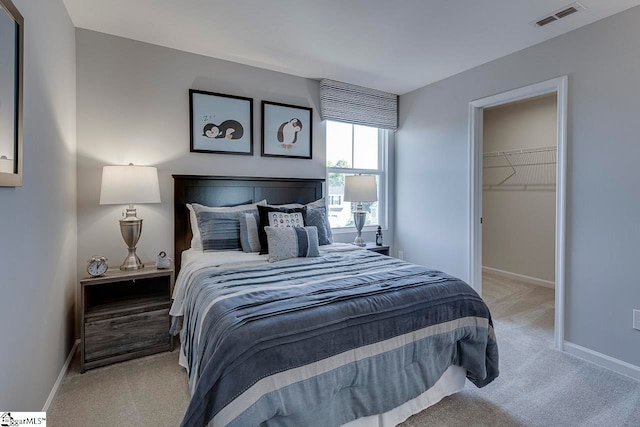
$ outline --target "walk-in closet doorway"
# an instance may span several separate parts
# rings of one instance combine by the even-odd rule
[[[554,348],[562,350],[564,325],[564,291],[566,155],[567,76],[470,102],[470,274],[470,283],[482,296],[483,292],[483,265],[486,274],[513,281],[528,281],[537,286],[553,287],[552,297],[554,306],[553,337]],[[555,127],[536,136],[524,125],[522,138],[514,140],[513,133],[519,129],[496,128],[494,123],[488,123],[485,136],[485,115],[491,119],[501,116],[516,117],[518,110],[525,110],[527,106],[550,108],[551,103],[555,114]],[[513,221],[507,220],[503,208],[508,208],[515,216],[532,211],[533,216]],[[487,241],[485,242],[483,213],[487,213]],[[488,212],[483,212],[483,203],[486,196]],[[483,247],[491,250],[483,253]]]

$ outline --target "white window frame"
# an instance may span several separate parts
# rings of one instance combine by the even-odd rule
[[[329,183],[329,173],[353,174],[374,175],[378,175],[378,216],[379,223],[380,224],[363,226],[363,231],[373,231],[377,230],[378,225],[380,225],[384,231],[388,231],[389,208],[388,204],[389,196],[388,192],[389,186],[389,176],[388,172],[389,168],[388,160],[389,134],[388,130],[378,128],[378,169],[349,168],[333,167],[326,167],[326,182]],[[332,227],[332,232],[337,233],[352,233],[354,228],[352,225],[347,227]],[[355,125],[351,123],[352,127],[352,137],[351,142],[353,147],[354,141]],[[351,165],[354,165],[354,150],[352,149]],[[329,198],[327,194],[327,204]]]

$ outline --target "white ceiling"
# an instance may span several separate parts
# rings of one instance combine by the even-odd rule
[[[551,38],[640,4],[640,0],[579,0],[586,9],[540,29],[529,23],[570,4],[571,0],[246,0],[63,0],[76,27],[93,30],[190,52],[310,78],[329,78],[400,94],[410,91]]]

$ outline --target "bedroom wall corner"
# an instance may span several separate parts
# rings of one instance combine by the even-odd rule
[[[13,0],[25,19],[24,64],[24,186],[17,188],[0,188],[0,300],[2,304],[0,322],[3,326],[2,345],[0,349],[0,404],[3,410],[20,411],[41,411],[75,341],[74,318],[77,240],[76,213],[76,97],[75,30],[62,0]]]

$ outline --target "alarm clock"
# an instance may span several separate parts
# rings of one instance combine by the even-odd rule
[[[106,257],[102,256],[98,257],[99,256],[94,256],[88,261],[87,268],[87,273],[92,277],[96,277],[103,276],[106,272],[108,268],[108,261]]]

